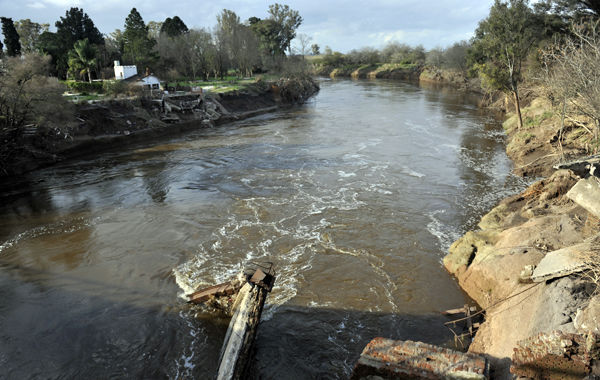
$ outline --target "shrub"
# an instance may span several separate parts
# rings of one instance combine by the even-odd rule
[[[70,91],[84,93],[103,93],[103,82],[86,82],[74,81],[70,80],[65,82]]]
[[[103,84],[103,90],[106,94],[114,96],[127,93],[128,89],[128,87],[127,83],[121,80],[110,80],[108,81],[104,81]]]

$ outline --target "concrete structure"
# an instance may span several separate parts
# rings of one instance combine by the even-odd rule
[[[600,218],[600,178],[592,176],[581,180],[567,193],[567,197],[584,208],[589,212],[599,218]]]
[[[114,61],[114,65],[115,79],[118,80],[122,80],[130,78],[137,75],[137,67],[134,65],[122,66],[119,61]]]
[[[579,272],[586,269],[585,258],[590,257],[590,253],[593,247],[591,243],[585,242],[573,246],[567,247],[547,253],[534,270],[531,278],[533,282],[542,282],[561,277],[567,276],[573,273]]]
[[[420,342],[406,341],[398,341],[382,338],[375,338],[364,349],[352,373],[351,380],[376,379],[426,379],[430,380],[445,379],[463,379],[478,380],[487,379],[489,375],[487,358],[471,353],[464,353]]]

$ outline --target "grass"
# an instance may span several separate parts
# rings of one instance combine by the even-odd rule
[[[239,90],[250,84],[255,83],[258,79],[267,80],[280,78],[275,75],[260,75],[258,76],[254,76],[250,78],[241,78],[234,76],[227,76],[222,79],[210,80],[206,81],[202,80],[181,80],[166,83],[168,87],[173,87],[177,86],[186,87],[207,87],[211,86],[210,92],[222,93]]]
[[[105,98],[105,95],[101,94],[69,94],[65,95],[62,96],[68,100],[76,103],[80,102],[91,101],[101,100]]]
[[[545,111],[545,112],[541,114],[534,117],[531,117],[527,116],[523,118],[523,125],[525,128],[529,128],[541,125],[541,123],[545,120],[552,118],[552,116],[555,114],[551,111]]]
[[[522,132],[518,134],[518,138],[527,143],[532,139],[536,137],[536,135],[532,133],[526,132]]]

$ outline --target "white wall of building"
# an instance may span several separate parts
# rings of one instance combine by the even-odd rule
[[[126,79],[133,76],[137,75],[137,68],[135,65],[123,66],[119,65],[119,61],[115,61],[114,71],[115,73],[115,79],[120,80]]]
[[[152,89],[159,89],[160,87],[160,82],[158,78],[152,75],[150,75],[140,79],[140,84],[143,85],[147,86]]]

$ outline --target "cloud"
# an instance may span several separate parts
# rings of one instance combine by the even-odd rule
[[[73,7],[77,7],[81,6],[82,1],[78,0],[43,0],[43,2],[49,5],[59,7],[65,8],[65,9]]]
[[[33,3],[28,3],[27,6],[28,8],[37,9],[42,9],[46,8],[46,5],[40,2],[35,2]]]
[[[337,51],[346,52],[352,49],[370,46],[379,48],[392,40],[413,45],[421,44],[428,48],[447,45],[471,36],[479,21],[486,17],[494,0],[370,0],[365,4],[344,0],[297,0],[289,5],[303,16],[303,22],[298,32],[306,34],[322,47],[328,46]],[[177,14],[190,28],[211,28],[216,25],[216,15],[225,8],[235,11],[243,21],[252,16],[267,18],[268,4],[276,1],[234,0],[216,0],[205,2],[199,8],[197,0],[179,0],[166,6],[163,1],[149,0],[142,2],[131,0],[33,0],[25,7],[12,0],[0,0],[0,7],[5,15],[16,20],[29,18],[37,22],[54,24],[71,7],[80,7],[89,15],[102,33],[110,33],[117,28],[123,28],[124,22],[132,7],[136,7],[145,21],[162,21]]]

